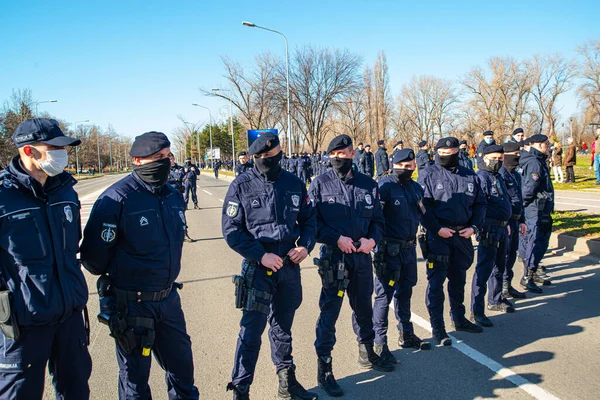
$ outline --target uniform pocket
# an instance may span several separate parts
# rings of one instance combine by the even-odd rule
[[[252,195],[243,201],[244,206],[244,210],[246,214],[247,220],[251,221],[255,224],[262,224],[274,222],[275,218],[273,210],[269,203],[267,194],[262,193],[260,194]]]
[[[40,229],[37,218],[30,210],[19,214],[15,214],[8,217],[8,229],[9,231],[7,235],[9,244],[8,246],[9,252],[15,259],[25,265],[30,260],[40,260],[46,258],[48,254]]]
[[[302,193],[288,192],[286,194],[284,210],[284,218],[287,223],[295,224],[298,214],[300,210],[300,202],[302,201],[301,194]]]
[[[321,200],[318,204],[318,208],[320,212],[322,218],[326,220],[335,220],[342,219],[349,216],[349,212],[348,207],[345,205],[344,196],[338,193],[323,193],[321,196]]]
[[[125,218],[126,224],[126,230],[128,234],[126,239],[132,246],[135,250],[142,251],[156,248],[157,247],[165,245],[166,241],[163,234],[163,226],[158,214],[155,210],[146,210],[127,214]]]

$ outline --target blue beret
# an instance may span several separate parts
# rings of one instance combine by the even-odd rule
[[[41,118],[33,118],[24,121],[18,126],[12,137],[13,142],[17,148],[34,143],[42,143],[54,146],[78,146],[82,141],[64,135],[57,121],[53,119]]]
[[[377,143],[378,145],[382,145],[386,142],[383,140],[378,140]]]
[[[248,155],[255,155],[268,152],[276,147],[280,144],[279,137],[275,134],[270,132],[266,132],[258,137],[252,144],[248,149]]]
[[[520,144],[515,142],[508,142],[503,145],[504,151],[505,152],[510,152],[519,151],[520,149]]]
[[[441,148],[455,148],[459,147],[459,142],[457,138],[453,137],[445,137],[447,138],[443,138],[439,139],[435,147],[435,151]]]
[[[524,130],[522,128],[518,128],[514,130],[512,134],[513,136],[519,133],[524,133]]]
[[[129,153],[132,157],[142,158],[150,156],[165,148],[170,147],[171,144],[166,135],[162,132],[150,131],[136,137]]]
[[[327,151],[327,153],[331,153],[333,151],[344,149],[350,146],[352,146],[352,139],[347,135],[343,134],[335,137],[329,144]]]
[[[482,150],[482,153],[483,155],[491,153],[504,153],[504,149],[502,145],[492,144],[493,145],[484,146]]]
[[[483,134],[483,136],[493,136],[494,134],[494,132],[490,130],[486,131]]]
[[[394,153],[392,163],[395,164],[402,162],[406,162],[411,161],[415,159],[415,155],[413,150],[411,149],[401,149],[403,150],[399,150]]]
[[[527,139],[530,144],[533,143],[542,143],[548,141],[548,136],[541,134],[536,134]]]
[[[427,142],[423,140],[424,141],[420,141],[418,144],[418,147],[424,147],[427,143]]]

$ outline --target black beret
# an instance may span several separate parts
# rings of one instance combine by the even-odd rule
[[[359,142],[358,145],[359,146],[363,145],[363,142]]]
[[[524,146],[526,146],[530,145],[530,138],[525,138],[527,139],[525,139],[520,143]]]
[[[378,140],[377,143],[378,145],[382,145],[386,142],[383,140]]]
[[[504,153],[504,149],[502,145],[492,144],[493,145],[484,146],[482,150],[482,153],[483,155],[491,153]]]
[[[248,149],[248,155],[255,155],[268,152],[279,145],[280,143],[278,136],[275,134],[270,132],[266,132],[258,137],[252,144]]]
[[[403,144],[403,142],[404,141],[400,140],[399,141],[395,143],[394,147],[398,146],[399,144]]]
[[[524,130],[522,128],[518,128],[514,130],[512,134],[513,136],[519,133],[524,133]]]
[[[441,148],[454,148],[459,147],[459,142],[457,138],[453,137],[445,137],[447,138],[443,138],[439,139],[435,147],[435,151]]]
[[[494,134],[494,132],[489,130],[487,132],[486,130],[483,134],[483,136],[489,136],[487,135],[493,136]]]
[[[247,152],[246,151],[242,151],[238,153],[238,157],[245,156],[247,155]]]
[[[369,144],[367,144],[363,147],[369,147],[370,149],[371,145]]]
[[[530,144],[533,143],[542,143],[548,141],[548,136],[541,134],[536,134],[527,139]]]
[[[67,146],[78,146],[82,141],[64,135],[57,121],[53,119],[41,118],[33,118],[24,121],[18,126],[12,137],[13,142],[17,148],[19,148],[28,144],[41,142],[42,143],[60,147]]]
[[[150,156],[165,148],[170,147],[171,144],[166,135],[161,132],[151,131],[136,137],[130,151],[130,156],[135,157],[142,158]]]
[[[467,142],[466,140],[460,140],[459,143],[459,145],[461,145],[465,144],[466,146]]]
[[[187,161],[191,161],[191,157],[188,157],[184,160]]]
[[[427,143],[427,142],[423,140],[424,141],[420,141],[418,144],[418,147],[424,147]]]
[[[344,149],[350,146],[352,146],[352,139],[347,135],[343,134],[335,137],[329,144],[327,151],[327,153],[331,153],[332,151]]]
[[[503,145],[504,151],[505,152],[510,152],[519,151],[520,149],[520,144],[515,142],[507,142]]]
[[[394,153],[392,163],[395,164],[402,162],[406,162],[411,161],[415,159],[415,155],[413,150],[411,149],[401,149],[403,150],[399,150]]]

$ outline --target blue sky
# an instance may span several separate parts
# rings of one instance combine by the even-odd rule
[[[385,50],[388,60],[392,89],[395,95],[412,75],[426,74],[455,79],[492,56],[507,54],[521,59],[536,53],[560,52],[572,58],[576,46],[591,38],[599,39],[600,1],[474,1],[470,2],[346,1],[144,1],[132,0],[110,1],[32,1],[0,0],[0,100],[8,99],[13,88],[31,88],[37,101],[57,99],[55,104],[41,104],[40,108],[69,121],[87,119],[105,128],[110,122],[119,133],[134,136],[149,130],[159,130],[169,134],[179,123],[176,115],[181,114],[189,121],[206,121],[209,113],[190,104],[196,102],[212,108],[213,116],[226,115],[225,102],[201,96],[197,87],[216,87],[225,85],[219,55],[225,55],[250,66],[256,53],[266,51],[284,55],[284,45],[281,36],[241,26],[244,20],[285,32],[291,47],[306,44],[329,47],[347,48],[363,56],[371,66],[379,50]],[[563,97],[563,117],[569,117],[578,108],[574,95]]]

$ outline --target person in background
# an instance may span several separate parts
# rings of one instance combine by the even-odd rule
[[[364,164],[364,174],[365,174],[373,179],[375,168],[374,154],[371,152],[371,148],[370,144],[365,145]]]
[[[574,165],[576,164],[576,147],[572,137],[567,139],[569,146],[566,152],[564,159],[564,164],[566,168],[566,183],[575,183]]]
[[[553,172],[554,178],[554,183],[564,183],[564,177],[562,169],[562,147],[560,143],[556,143],[553,148],[552,153]]]
[[[593,155],[594,163],[594,168],[596,175],[596,185],[600,185],[600,151],[599,153],[600,147],[600,129],[598,129],[597,132],[597,139],[594,143],[593,145],[594,151],[594,157]]]

